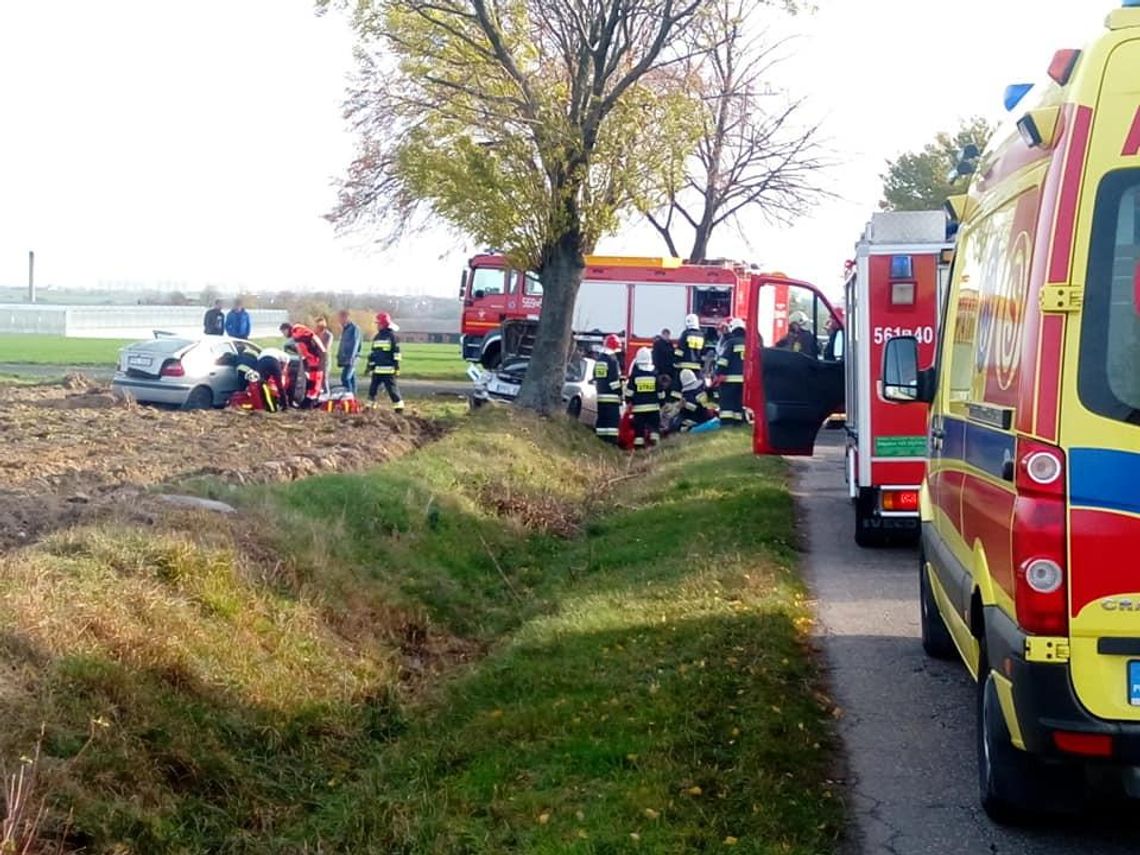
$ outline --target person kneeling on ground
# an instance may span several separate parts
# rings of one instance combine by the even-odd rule
[[[606,443],[614,444],[618,443],[622,398],[622,384],[620,368],[616,355],[620,348],[620,342],[616,335],[610,335],[605,338],[602,350],[595,363],[593,382],[596,388],[597,415],[595,428],[596,436]]]
[[[368,368],[372,376],[369,394],[369,406],[374,408],[379,388],[383,386],[393,404],[394,410],[400,413],[404,408],[404,403],[399,391],[397,381],[402,357],[398,340],[395,333],[398,329],[387,312],[380,312],[375,316],[378,330],[372,342],[368,360]]]
[[[301,324],[292,324],[286,323],[281,325],[280,329],[296,352],[301,362],[300,371],[296,380],[297,386],[294,393],[296,402],[303,408],[313,408],[318,404],[324,386],[323,373],[325,358],[325,351],[323,343],[317,334],[310,328]],[[303,397],[299,391],[302,374],[304,378],[304,392]]]
[[[716,412],[712,409],[708,395],[703,383],[691,370],[686,369],[681,372],[682,406],[680,417],[682,431],[688,431],[697,425],[703,424],[716,418]]]
[[[651,349],[643,347],[638,350],[626,387],[626,396],[630,401],[635,435],[634,448],[656,445],[660,439],[661,408],[663,396],[658,387],[657,373],[653,361]]]

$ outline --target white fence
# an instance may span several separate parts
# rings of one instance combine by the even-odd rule
[[[125,339],[150,337],[156,329],[180,335],[197,336],[203,334],[203,319],[206,309],[201,307],[139,306],[55,306],[20,304],[0,304],[0,334],[36,334],[59,335],[75,338],[98,338]],[[256,310],[249,310],[253,338],[277,336],[280,325],[289,319],[285,310]]]

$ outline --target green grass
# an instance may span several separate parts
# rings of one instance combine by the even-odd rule
[[[651,457],[629,458],[601,447],[578,426],[491,411],[464,420],[438,443],[365,476],[339,475],[225,494],[243,508],[233,529],[206,518],[178,516],[151,526],[123,522],[62,533],[0,563],[0,760],[27,753],[43,721],[51,831],[73,810],[76,843],[92,851],[331,852],[688,852],[723,848],[765,853],[832,852],[843,812],[828,780],[833,743],[805,633],[810,620],[794,565],[793,510],[781,462],[752,458],[741,435],[690,437]]]
[[[80,369],[100,366],[110,368],[116,364],[119,350],[134,340],[79,339],[45,335],[0,335],[0,364],[26,364]],[[466,376],[466,363],[460,358],[458,345],[408,343],[401,345],[404,355],[402,377],[409,379],[434,380],[463,380]],[[261,339],[260,344],[279,344],[278,339]],[[362,372],[365,363],[362,359],[359,366]]]

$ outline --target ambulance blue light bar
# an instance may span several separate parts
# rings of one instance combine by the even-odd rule
[[[1033,87],[1033,84],[1013,84],[1007,87],[1004,94],[1003,102],[1006,110],[1010,111],[1014,110],[1017,106]],[[1140,0],[1136,1],[1140,4]]]

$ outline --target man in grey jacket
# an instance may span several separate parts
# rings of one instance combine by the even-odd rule
[[[357,390],[356,373],[356,365],[361,349],[361,338],[359,329],[356,324],[351,321],[349,314],[346,310],[341,310],[338,314],[338,319],[341,325],[341,335],[337,355],[337,364],[341,369],[341,381],[346,391],[350,392],[355,396]]]

